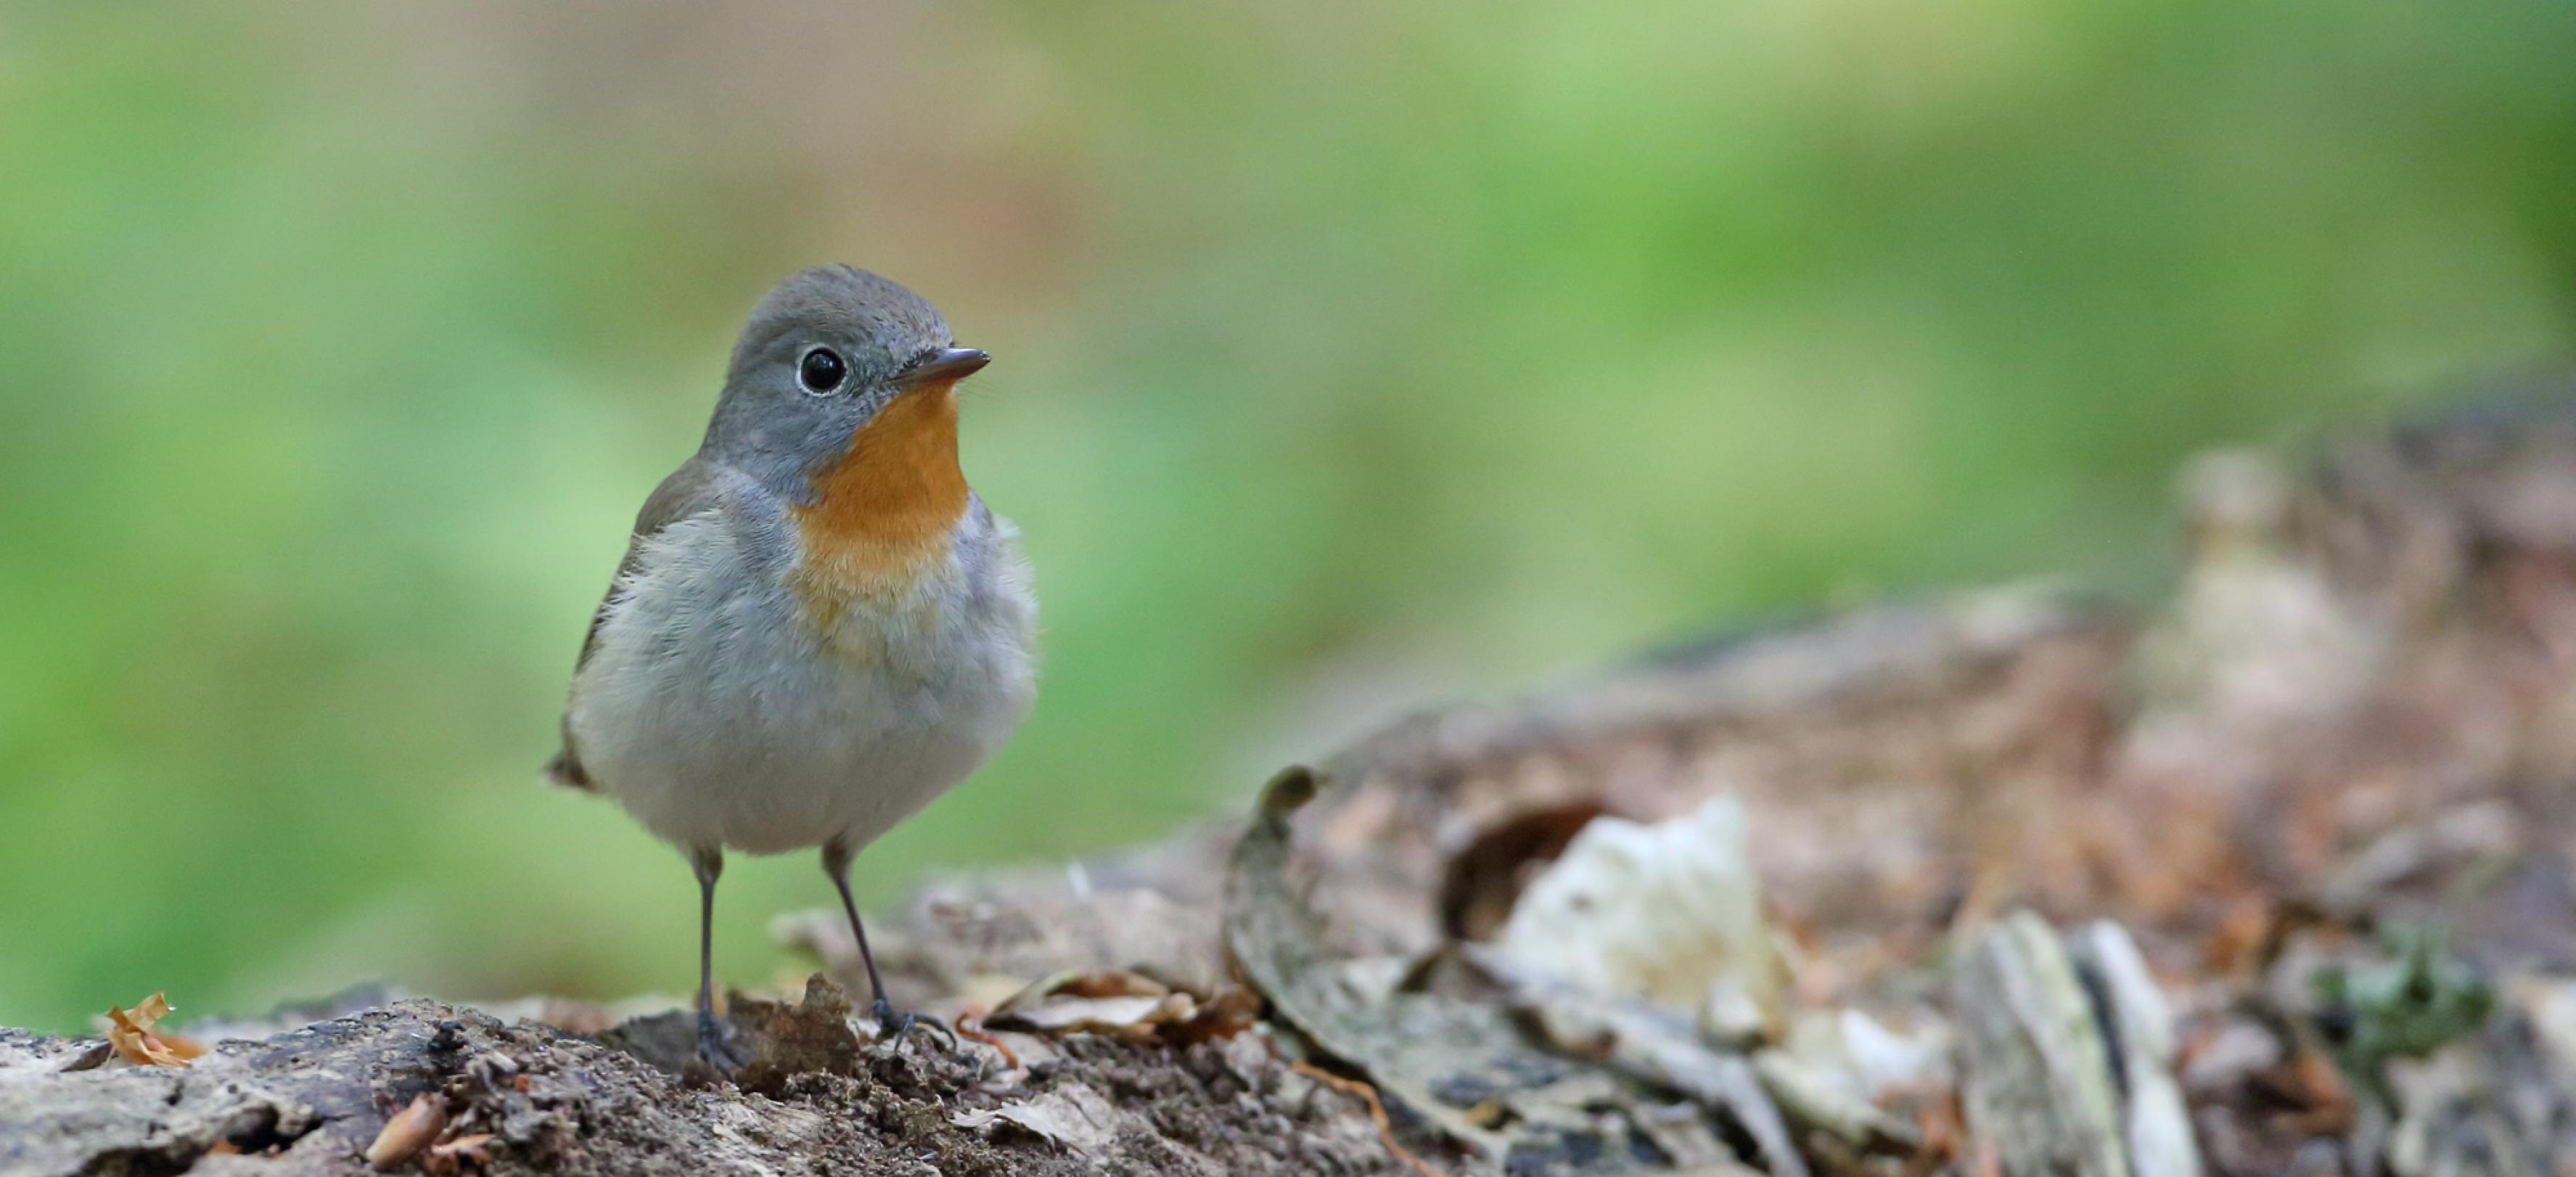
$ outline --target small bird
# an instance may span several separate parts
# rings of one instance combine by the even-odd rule
[[[819,847],[866,964],[878,1023],[899,1033],[913,1021],[890,1005],[848,884],[855,853],[975,770],[1015,729],[1034,697],[1035,599],[1014,526],[986,509],[959,469],[957,384],[989,363],[986,352],[956,346],[947,323],[924,298],[877,274],[839,264],[803,270],[781,281],[755,307],[735,346],[702,446],[645,500],[622,565],[593,618],[575,669],[550,780],[607,795],[692,863],[701,891],[697,1053],[722,1070],[739,1065],[713,1014],[712,903],[727,849],[765,855]]]

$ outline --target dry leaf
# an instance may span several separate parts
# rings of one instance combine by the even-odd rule
[[[979,1131],[1003,1121],[1079,1153],[1105,1152],[1115,1141],[1116,1111],[1098,1092],[1083,1084],[1073,1084],[1022,1102],[998,1108],[960,1112],[950,1117],[953,1124]]]
[[[1047,991],[1050,995],[1083,998],[1105,998],[1151,996],[1161,996],[1171,991],[1167,986],[1145,975],[1124,969],[1081,970],[1060,975],[1040,984],[1050,986]]]
[[[1229,1038],[1251,1028],[1256,1022],[1261,1009],[1261,997],[1251,989],[1240,986],[1230,986],[1218,992],[1186,1018],[1161,1025],[1159,1029],[1163,1039],[1186,1045],[1221,1038]]]
[[[115,1052],[128,1062],[140,1065],[183,1066],[205,1052],[202,1046],[184,1037],[155,1031],[155,1024],[172,1010],[163,993],[156,992],[129,1010],[113,1007],[106,1013],[105,1035]]]
[[[1119,1029],[1188,1017],[1193,1003],[1184,994],[1172,994],[1161,997],[1127,997],[1058,1000],[1005,1014],[998,1014],[989,1022],[1011,1028],[1060,1033]]]
[[[1098,999],[1143,997],[1159,998],[1170,992],[1169,988],[1148,977],[1124,969],[1096,969],[1059,972],[1025,986],[1001,1000],[994,1008],[993,1017],[1005,1017],[1023,1012],[1057,998]]]
[[[1195,1012],[1195,1002],[1188,994],[1174,992],[1152,979],[1123,969],[1068,971],[1051,976],[1009,997],[983,1022],[991,1027],[1061,1033],[1084,1031],[1118,1031],[1189,1019]]]

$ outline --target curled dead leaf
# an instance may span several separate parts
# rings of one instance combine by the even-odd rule
[[[164,993],[156,992],[129,1010],[112,1006],[106,1013],[105,1035],[116,1055],[137,1065],[184,1066],[205,1052],[202,1046],[185,1037],[156,1030],[156,1023],[172,1011]]]
[[[1233,1036],[1251,1028],[1256,1022],[1261,1011],[1261,998],[1254,990],[1240,986],[1229,986],[1198,1006],[1189,1017],[1161,1026],[1162,1038],[1184,1045]]]
[[[996,1015],[988,1021],[992,1024],[1006,1028],[1061,1032],[1078,1030],[1122,1027],[1149,1020],[1161,1010],[1166,999],[1162,997],[1125,997],[1056,1001]]]
[[[1171,992],[1169,987],[1143,974],[1123,969],[1075,970],[1057,975],[1032,987],[1054,996],[1099,999],[1123,997],[1160,997]]]
[[[1250,1026],[1259,1012],[1259,995],[1240,987],[1228,987],[1203,1002],[1191,993],[1172,989],[1142,974],[1116,968],[1060,972],[1012,995],[982,1021],[985,1027],[1046,1034],[1101,1033],[1141,1040],[1158,1037],[1190,1042],[1230,1036]]]
[[[1123,992],[1112,995],[1086,996],[1085,989],[1098,992],[1105,986],[1079,986],[1056,990],[1047,989],[1048,982],[1042,982],[1009,999],[983,1022],[993,1028],[1055,1033],[1115,1031],[1189,1016],[1193,1002],[1186,994],[1163,992]]]
[[[1172,993],[1168,988],[1140,974],[1118,969],[1061,971],[1025,987],[1003,1000],[983,1021],[994,1028],[1058,1031],[1134,1025],[1151,1017]]]

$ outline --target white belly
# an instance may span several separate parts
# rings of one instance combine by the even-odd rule
[[[733,538],[710,516],[675,523],[647,544],[639,569],[608,608],[597,646],[577,679],[569,719],[572,737],[591,776],[656,835],[684,847],[723,847],[759,855],[837,842],[854,852],[964,778],[999,746],[1023,714],[1033,693],[1032,610],[1024,579],[1003,535],[990,568],[949,567],[897,600],[849,605],[828,634],[809,625],[788,588],[750,575]]]

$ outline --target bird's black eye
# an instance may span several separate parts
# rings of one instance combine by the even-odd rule
[[[839,355],[827,348],[815,348],[806,352],[800,362],[799,377],[802,384],[810,393],[827,393],[839,388],[846,375],[846,365]]]

